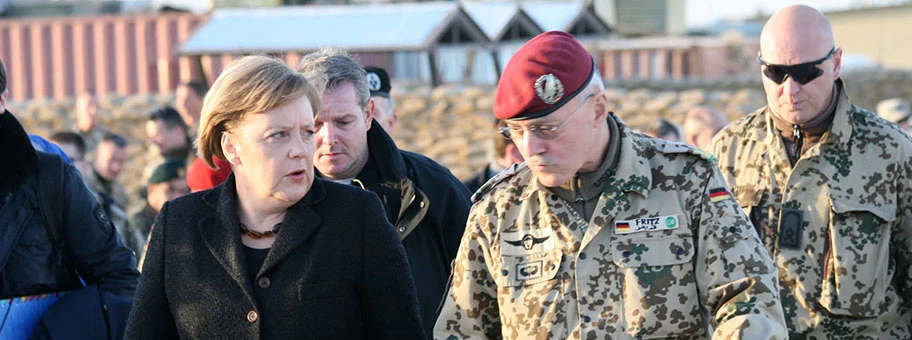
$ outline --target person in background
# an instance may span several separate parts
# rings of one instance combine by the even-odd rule
[[[81,136],[77,133],[70,131],[57,131],[50,136],[49,140],[56,144],[69,158],[74,166],[82,175],[84,177],[90,174],[91,169],[90,164],[86,158],[87,147]]]
[[[188,135],[195,136],[199,125],[200,114],[208,89],[205,83],[201,81],[194,80],[183,82],[177,87],[175,104],[178,111],[189,129]],[[212,157],[211,161],[215,164],[215,168],[210,168],[205,160],[195,157],[189,164],[187,168],[187,184],[192,192],[200,191],[212,188],[221,183],[227,178],[231,170],[230,164],[226,160]]]
[[[314,164],[320,176],[338,183],[349,184],[375,193],[384,203],[387,219],[396,229],[408,256],[408,262],[416,283],[424,330],[429,338],[441,299],[444,295],[449,274],[470,207],[468,190],[447,169],[428,158],[411,152],[401,151],[383,128],[374,120],[376,105],[370,95],[366,72],[343,50],[325,49],[304,56],[298,69],[319,88],[323,88],[323,109],[315,112],[316,146]]]
[[[263,56],[247,56],[229,63],[214,83],[204,104],[197,143],[201,159],[211,160],[213,156],[230,161],[233,174],[216,188],[179,197],[164,204],[156,219],[127,329],[126,339],[291,339],[304,337],[318,339],[423,339],[415,290],[405,254],[376,194],[316,178],[313,163],[316,130],[313,114],[321,109],[320,95],[307,79],[289,68],[283,61]]]
[[[391,84],[389,76],[386,70],[382,68],[373,66],[365,66],[366,76],[371,98],[374,102],[375,106],[375,119],[384,130],[392,137],[398,118],[398,113],[395,111],[393,101],[390,95],[391,89]]]
[[[749,222],[730,194],[710,157],[685,144],[656,139],[632,132],[609,108],[609,101],[593,58],[572,34],[552,30],[536,36],[519,49],[507,64],[494,96],[493,114],[507,123],[500,131],[517,145],[526,162],[501,173],[476,192],[473,206],[454,266],[450,287],[434,330],[434,339],[786,339],[786,331],[777,290],[777,270]]]
[[[208,91],[207,85],[203,81],[192,80],[179,83],[175,93],[175,106],[180,115],[183,119],[185,123],[190,129],[191,134],[195,134],[199,121],[204,99]]]
[[[681,141],[679,130],[675,125],[664,119],[660,118],[652,121],[644,127],[642,133],[648,136],[674,142],[678,142]]]
[[[99,193],[107,195],[111,200],[122,208],[128,206],[128,199],[124,187],[116,181],[121,172],[127,156],[127,142],[122,136],[111,133],[106,133],[102,138],[95,151],[92,162],[92,173],[86,176],[86,182],[90,188]]]
[[[149,142],[154,147],[154,151],[160,160],[156,164],[169,160],[178,160],[185,161],[192,152],[192,145],[189,134],[188,127],[177,111],[169,106],[159,108],[155,109],[146,122],[146,134]]]
[[[912,196],[912,139],[892,124],[850,103],[842,72],[843,50],[836,44],[829,21],[819,10],[803,5],[792,5],[779,10],[768,19],[761,32],[758,62],[767,101],[766,106],[732,123],[715,136],[709,149],[717,158],[724,177],[779,269],[779,291],[791,339],[912,339]]]
[[[88,152],[92,154],[99,143],[109,130],[100,121],[100,117],[101,113],[97,95],[91,90],[86,90],[77,97],[74,109],[75,123],[74,130],[82,137],[86,144]]]
[[[909,119],[912,112],[909,101],[901,98],[893,98],[885,100],[878,103],[876,107],[876,113],[883,118],[899,126],[904,131],[908,133],[910,129]]]
[[[134,249],[138,258],[143,258],[146,242],[154,222],[164,203],[189,193],[185,178],[186,172],[186,167],[182,160],[169,160],[156,166],[148,179],[146,190],[147,194],[143,204],[132,209],[130,213],[131,238],[125,237],[129,246]],[[128,242],[138,240],[137,242]]]
[[[684,142],[702,149],[706,149],[713,136],[730,122],[722,112],[708,107],[701,106],[688,110],[683,127],[684,133]]]
[[[499,129],[506,126],[505,121],[497,119],[495,122],[495,129],[492,133],[493,145],[493,156],[491,161],[473,177],[463,182],[470,192],[474,193],[486,182],[500,172],[512,166],[523,162],[523,157],[513,141],[504,137],[500,134]]]
[[[130,225],[127,210],[129,202],[125,188],[117,182],[127,156],[126,149],[126,141],[122,136],[108,132],[102,138],[95,150],[90,172],[83,177],[86,184],[96,195],[97,200],[118,231],[122,234],[125,239],[133,239],[133,233]]]

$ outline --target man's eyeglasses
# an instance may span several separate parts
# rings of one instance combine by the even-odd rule
[[[759,55],[756,60],[760,65],[764,66],[762,71],[765,76],[777,84],[782,84],[788,76],[803,86],[821,75],[825,72],[817,66],[832,58],[835,52],[835,45],[826,56],[818,60],[794,65],[783,65],[771,64],[763,61]]]
[[[559,130],[565,126],[570,120],[572,116],[579,112],[581,107],[583,107],[588,100],[596,95],[595,93],[591,93],[583,99],[573,111],[564,121],[564,122],[558,125],[533,125],[526,128],[518,126],[512,126],[508,124],[508,126],[498,128],[498,132],[507,139],[520,140],[523,138],[524,132],[526,129],[536,137],[543,140],[550,140],[555,138],[560,134]]]

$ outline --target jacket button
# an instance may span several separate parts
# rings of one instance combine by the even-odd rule
[[[406,231],[406,227],[402,226],[398,228],[398,232],[403,233]]]
[[[422,202],[419,203],[419,205],[422,209],[425,205],[424,201],[423,200]]]
[[[263,289],[266,289],[270,287],[271,283],[270,279],[267,277],[261,277],[258,281],[258,286]]]
[[[251,311],[247,313],[247,318],[248,322],[253,323],[257,321],[258,319],[258,315],[256,311],[255,310],[251,310]]]

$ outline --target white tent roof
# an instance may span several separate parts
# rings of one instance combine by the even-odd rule
[[[523,11],[537,23],[544,31],[561,30],[567,30],[584,9],[582,3],[568,2],[525,2],[521,5]]]
[[[210,18],[180,49],[181,54],[198,55],[206,54],[311,51],[330,46],[343,48],[353,51],[414,51],[423,50],[445,37],[462,41],[487,42],[487,38],[455,2],[424,2],[353,6],[289,6],[262,8],[221,9],[214,11]],[[460,26],[453,32],[453,24]]]

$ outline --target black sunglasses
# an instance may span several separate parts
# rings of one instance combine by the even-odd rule
[[[800,84],[804,85],[815,79],[825,72],[816,66],[832,58],[835,52],[835,45],[826,56],[818,60],[794,65],[783,65],[771,64],[763,61],[758,54],[756,61],[764,67],[762,72],[769,79],[778,84],[782,84],[788,76]]]

